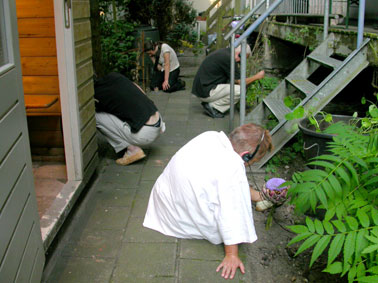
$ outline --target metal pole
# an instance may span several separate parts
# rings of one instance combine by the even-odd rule
[[[245,124],[245,120],[246,100],[246,46],[247,42],[245,38],[242,42],[241,47],[241,66],[240,75],[241,73],[240,82],[240,126]]]
[[[233,34],[243,25],[244,25],[247,20],[261,7],[266,0],[262,0],[258,5],[253,8],[250,12],[239,21],[238,20],[238,24],[223,38],[226,40]]]
[[[363,39],[364,26],[365,8],[365,0],[360,0],[359,3],[359,8],[358,23],[358,27],[357,44],[357,48],[359,48],[361,46]]]
[[[275,8],[276,8],[281,4],[283,0],[276,0],[269,8],[269,9],[264,12],[248,29],[238,38],[234,44],[235,48],[236,47],[245,39],[264,21],[272,12]],[[268,0],[267,3],[269,2]]]
[[[324,25],[323,36],[323,40],[327,40],[326,39],[328,35],[329,16],[329,0],[325,0],[324,13]]]
[[[234,126],[234,99],[235,75],[235,48],[233,44],[235,40],[235,33],[233,33],[230,40],[231,42],[230,47],[231,45],[231,56],[230,81],[230,115],[229,128],[229,132],[231,132],[233,130]]]

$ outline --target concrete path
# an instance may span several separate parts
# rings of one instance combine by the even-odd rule
[[[146,150],[147,158],[129,166],[119,166],[114,163],[115,154],[100,136],[100,153],[102,157],[97,176],[86,190],[58,235],[58,240],[51,248],[48,254],[49,259],[45,269],[44,282],[86,282],[178,282],[182,283],[205,282],[225,282],[215,270],[224,257],[223,245],[213,245],[204,240],[186,240],[169,237],[143,227],[142,224],[152,186],[172,156],[178,149],[192,138],[205,131],[212,130],[228,132],[229,115],[222,119],[213,119],[205,115],[198,99],[190,93],[194,74],[201,60],[200,58],[179,58],[187,63],[182,68],[183,79],[187,82],[186,90],[170,94],[160,92],[147,94],[156,104],[166,123],[166,132]],[[251,250],[251,245],[241,245],[239,254],[246,267],[246,272],[243,276],[239,270],[233,282],[275,282],[259,272],[259,259],[255,252]],[[255,221],[260,231],[264,229],[265,216],[261,213]],[[261,183],[264,176],[260,175],[257,180]]]

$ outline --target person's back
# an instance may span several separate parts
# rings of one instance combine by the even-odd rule
[[[234,151],[228,137],[222,132],[209,131],[199,135],[188,143],[174,155],[162,174],[155,183],[143,226],[162,232],[167,235],[183,238],[189,238],[206,239],[215,244],[223,243],[232,244],[240,242],[252,242],[257,239],[253,227],[253,221],[251,209],[249,187],[245,172],[244,164],[239,155]]]

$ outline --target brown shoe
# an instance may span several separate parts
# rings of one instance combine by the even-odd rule
[[[132,155],[128,155],[126,151],[123,157],[116,160],[116,162],[118,165],[122,165],[124,166],[132,163],[144,158],[146,156],[142,149],[136,153]]]

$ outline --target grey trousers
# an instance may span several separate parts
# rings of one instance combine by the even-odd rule
[[[130,145],[140,146],[144,146],[150,144],[158,138],[165,130],[165,124],[160,115],[161,122],[159,127],[149,126],[145,125],[136,133],[132,133],[130,127],[127,123],[122,121],[114,115],[104,112],[100,112],[95,114],[96,120],[96,126],[99,131],[103,134],[109,143],[114,149],[117,153]]]
[[[230,90],[231,85],[229,84],[219,84],[215,89],[211,90],[209,94],[210,96],[206,98],[200,98],[200,100],[204,102],[208,102],[210,106],[214,108],[223,113],[230,109]],[[236,104],[240,99],[240,85],[235,84],[234,93],[234,104]]]

